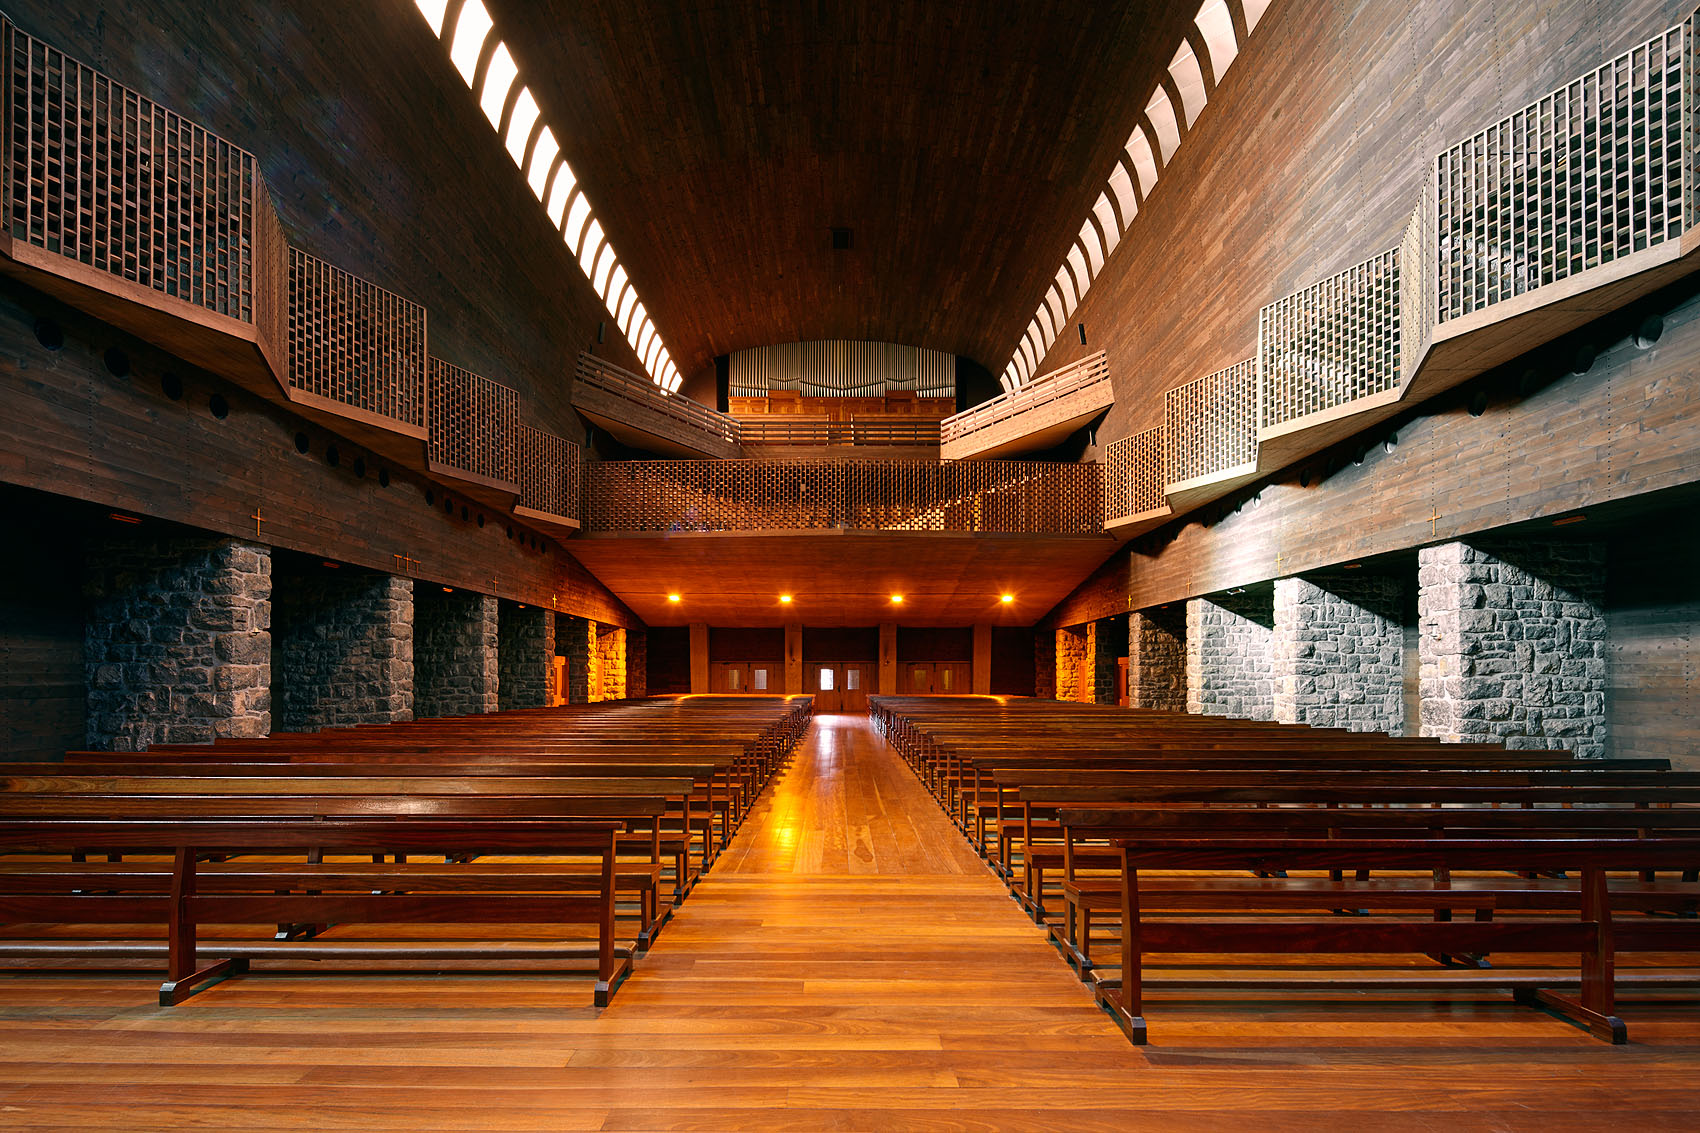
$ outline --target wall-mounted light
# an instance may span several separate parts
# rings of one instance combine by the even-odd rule
[[[445,594],[451,594],[454,592],[452,587],[445,586],[441,588]]]
[[[108,518],[116,522],[133,525],[137,525],[142,522],[142,518],[117,512],[110,512]]]
[[[325,568],[330,569],[340,569],[341,564],[340,563],[328,560],[323,560],[321,565]]]

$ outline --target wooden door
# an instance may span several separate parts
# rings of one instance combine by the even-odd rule
[[[971,691],[971,666],[966,663],[941,663],[934,664],[933,685],[932,691],[936,694],[965,694]]]
[[[840,666],[816,662],[807,666],[809,684],[814,695],[814,712],[819,713],[836,713],[842,711],[842,675]]]
[[[920,663],[910,662],[899,665],[900,688],[902,693],[912,695],[926,695],[933,692],[934,665],[930,663]]]
[[[1129,659],[1121,656],[1118,660],[1117,690],[1118,706],[1129,707],[1131,703],[1131,691],[1129,685]]]
[[[751,663],[748,667],[747,691],[754,693],[774,693],[782,691],[784,679],[783,665],[776,663]]]
[[[870,682],[874,681],[875,665],[862,663],[854,664],[848,663],[839,667],[842,676],[841,687],[841,702],[843,711],[849,713],[864,713],[867,709],[867,698]]]
[[[1093,661],[1083,660],[1078,663],[1077,672],[1077,701],[1084,703],[1093,703],[1095,699],[1095,674]]]
[[[711,666],[711,691],[718,693],[742,693],[750,690],[749,666],[742,663],[715,662]]]
[[[566,704],[567,688],[567,657],[556,654],[552,659],[551,677],[548,701],[549,706],[560,706]]]

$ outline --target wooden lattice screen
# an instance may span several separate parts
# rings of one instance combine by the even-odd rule
[[[1256,419],[1256,361],[1252,358],[1165,392],[1165,480],[1170,485],[1233,472],[1255,465],[1257,458]]]
[[[4,22],[5,96],[4,224],[13,238],[214,313],[249,323],[255,322],[255,267],[258,205],[270,212],[252,155]]]
[[[515,482],[516,432],[519,421],[519,401],[517,391],[432,356],[428,360],[429,390],[429,454],[434,462],[500,481]]]
[[[521,489],[518,501],[519,507],[578,522],[582,516],[583,463],[580,447],[567,439],[520,424],[516,430],[517,481]]]
[[[1103,464],[1105,522],[1158,512],[1168,506],[1165,495],[1164,457],[1166,426],[1159,426],[1106,444]]]
[[[290,248],[290,382],[296,388],[375,415],[420,428],[426,427],[426,308],[294,248]]]
[[[999,461],[855,460],[694,461],[596,462],[587,469],[588,529],[615,531],[762,531],[846,528],[864,530],[1060,534],[1096,534],[1102,531],[1102,491],[1099,465]]]
[[[1438,196],[1439,320],[1444,322],[1678,236],[1693,220],[1693,17],[1439,154],[1435,169]]]
[[[1261,378],[1261,428],[1271,428],[1398,387],[1400,376],[1400,250],[1392,249],[1261,309],[1258,362]]]

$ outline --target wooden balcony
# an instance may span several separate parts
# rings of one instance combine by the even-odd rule
[[[1078,362],[1041,377],[1024,386],[945,419],[941,427],[941,456],[946,459],[986,458],[1041,450],[1054,446],[1112,404],[1114,396],[1106,354],[1101,351]]]
[[[738,423],[734,419],[678,394],[669,394],[644,377],[586,353],[579,354],[572,396],[574,408],[624,443],[647,450],[682,456],[736,457],[740,455]]]

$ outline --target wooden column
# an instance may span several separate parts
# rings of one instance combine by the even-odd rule
[[[689,627],[690,669],[691,692],[696,693],[706,693],[711,691],[709,665],[709,635],[707,623],[691,623]]]
[[[895,695],[897,690],[896,623],[880,623],[879,628],[878,663],[878,690],[880,695]]]
[[[972,658],[971,691],[975,694],[985,695],[990,693],[991,661],[991,625],[982,623],[972,626]]]
[[[784,626],[785,672],[785,692],[790,693],[801,693],[806,691],[804,677],[802,638],[802,625],[798,623],[789,623]]]

